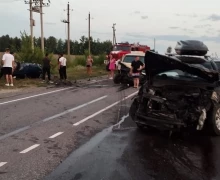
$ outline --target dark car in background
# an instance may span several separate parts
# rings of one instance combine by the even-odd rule
[[[177,55],[167,56],[150,52],[146,52],[145,57],[146,71],[148,79],[139,91],[130,108],[130,115],[139,128],[147,127],[156,128],[162,130],[176,131],[185,130],[203,130],[204,128],[209,129],[212,134],[216,135],[220,135],[220,85],[219,70],[217,65],[213,59],[208,58],[205,54],[207,53],[208,49],[201,41],[179,41],[176,49]]]
[[[42,68],[40,64],[30,63],[25,63],[15,62],[15,66],[16,66],[14,71],[13,73],[13,77],[20,78],[40,78],[42,75]]]

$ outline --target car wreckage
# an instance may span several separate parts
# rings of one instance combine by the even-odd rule
[[[133,100],[129,113],[131,117],[135,122],[139,128],[150,127],[156,128],[162,130],[179,131],[188,129],[189,130],[202,130],[206,127],[211,130],[211,133],[215,135],[220,135],[220,85],[218,68],[214,61],[207,56],[208,49],[206,45],[199,41],[190,40],[178,42],[175,49],[177,54],[168,56],[159,54],[149,51],[145,53],[145,70],[147,75],[147,79],[143,86],[140,89],[137,96]]]

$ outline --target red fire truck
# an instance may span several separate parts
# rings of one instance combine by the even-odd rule
[[[150,50],[150,47],[146,45],[140,45],[139,43],[135,44],[130,44],[127,42],[123,43],[118,43],[113,46],[113,50],[109,53],[112,54],[115,59],[117,60],[121,59],[124,55],[132,52],[133,51],[140,51],[145,52]]]

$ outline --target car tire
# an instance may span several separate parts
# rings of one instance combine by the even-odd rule
[[[214,106],[210,114],[209,121],[209,127],[211,134],[216,136],[220,136],[220,105],[215,105],[217,106]]]
[[[116,75],[113,80],[115,84],[120,84],[121,82],[121,74],[116,74]]]

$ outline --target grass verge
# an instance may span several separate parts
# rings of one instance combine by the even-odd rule
[[[29,78],[23,79],[14,79],[14,87],[6,87],[5,84],[5,80],[3,77],[0,81],[0,89],[11,89],[20,88],[39,87],[46,87],[47,85],[46,83],[42,83],[42,80],[40,79],[27,79]],[[80,66],[72,67],[67,69],[67,74],[68,80],[73,81],[71,80],[76,80],[88,78],[85,67],[78,65]],[[105,66],[94,66],[92,69],[92,74],[91,78],[101,76],[108,74],[107,73],[105,69]],[[53,74],[51,75],[54,76],[59,77],[59,75],[58,70],[54,70]]]

